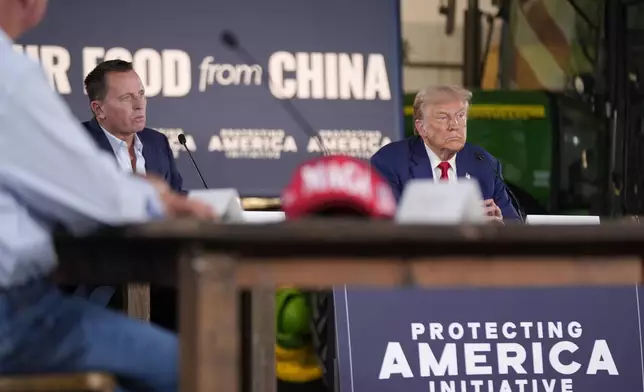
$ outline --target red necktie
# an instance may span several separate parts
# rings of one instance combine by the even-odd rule
[[[448,162],[442,162],[437,166],[441,171],[440,180],[449,180],[448,171],[451,167],[450,163]]]

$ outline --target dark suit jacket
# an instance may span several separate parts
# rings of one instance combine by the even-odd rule
[[[143,146],[143,156],[145,159],[145,164],[146,172],[155,174],[165,179],[168,184],[175,192],[186,193],[183,189],[183,180],[176,167],[175,160],[171,151],[167,137],[163,134],[150,128],[145,128],[137,134]],[[114,155],[112,147],[107,137],[96,120],[97,119],[93,119],[82,124],[89,134],[96,142],[100,148]]]
[[[372,166],[387,179],[398,201],[406,184],[411,179],[433,179],[433,172],[429,158],[423,142],[420,137],[415,136],[404,140],[391,143],[381,148],[371,159]],[[456,156],[456,170],[459,178],[463,178],[467,174],[478,181],[484,199],[493,199],[502,212],[504,219],[520,219],[516,210],[513,206],[507,192],[505,182],[500,178],[502,174],[500,162],[483,149],[466,143],[464,147]],[[486,162],[477,159],[477,154],[481,156]],[[495,168],[499,176],[496,175],[492,168]]]

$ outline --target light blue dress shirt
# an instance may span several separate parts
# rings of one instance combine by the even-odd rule
[[[101,126],[101,128],[105,134],[113,150],[121,170],[127,173],[133,173],[133,169],[131,164],[130,155],[127,143],[108,132],[106,129]],[[143,150],[143,144],[135,133],[134,138],[134,150],[136,158],[136,173],[142,175],[146,175],[145,163],[145,159],[142,152]]]
[[[52,241],[52,231],[56,224],[61,224],[76,235],[86,233],[102,224],[113,225],[144,222],[163,215],[163,206],[154,188],[144,180],[122,172],[108,153],[101,151],[83,129],[63,100],[49,85],[39,64],[21,54],[13,52],[11,39],[0,28],[0,287],[8,288],[48,274],[55,268],[56,259]]]

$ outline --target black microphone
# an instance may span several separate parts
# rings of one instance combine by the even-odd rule
[[[178,140],[180,144],[184,146],[185,150],[188,152],[190,159],[200,178],[203,184],[206,189],[209,189],[198,167],[198,166],[186,144],[186,138],[184,134],[179,134],[178,136]]]
[[[321,138],[310,123],[305,119],[299,110],[295,107],[290,99],[278,99],[285,110],[307,136],[314,138],[323,154],[324,155],[330,155],[324,146]],[[229,49],[239,54],[242,60],[248,63],[255,64],[259,63],[239,42],[235,34],[225,29],[221,34],[221,42]],[[268,75],[268,71],[262,73],[262,83],[270,93],[270,86],[269,88],[270,79]]]
[[[503,183],[511,200],[515,205],[520,218],[522,223],[526,222],[525,221],[525,215],[520,204],[512,191],[501,176],[500,176],[498,172],[484,156],[478,152],[475,152],[475,156],[477,160],[481,161],[485,161],[495,174],[497,178],[501,180]]]

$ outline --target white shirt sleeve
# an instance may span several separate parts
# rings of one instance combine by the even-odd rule
[[[112,157],[98,148],[73,115],[62,98],[50,87],[39,65],[25,59],[23,67],[11,67],[12,80],[0,80],[0,185],[31,209],[64,225],[69,229],[76,232],[91,228],[98,224],[122,224],[140,222],[164,215],[163,206],[156,191],[147,181],[121,172]]]

